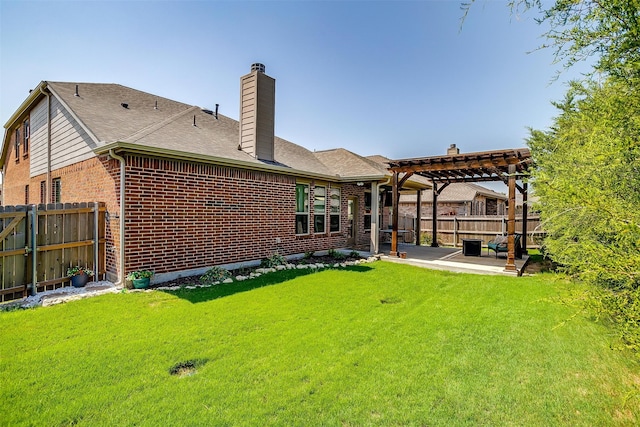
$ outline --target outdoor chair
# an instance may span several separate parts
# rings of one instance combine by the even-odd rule
[[[489,255],[489,250],[493,250],[495,253],[495,257],[497,258],[498,253],[502,252],[507,253],[508,251],[508,236],[504,235],[499,235],[492,240],[488,242],[487,247],[487,252]],[[515,252],[516,258],[522,258],[522,249],[520,243],[521,238],[522,234],[515,234],[514,236]]]

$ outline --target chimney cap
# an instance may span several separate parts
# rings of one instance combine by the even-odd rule
[[[251,66],[251,72],[252,72],[256,71],[261,73],[265,73],[265,65],[261,63],[253,63]]]

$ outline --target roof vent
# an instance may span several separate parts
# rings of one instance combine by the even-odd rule
[[[257,71],[257,72],[261,73],[265,73],[265,65],[260,63],[255,63],[251,65],[251,72]]]
[[[202,109],[202,113],[203,112],[209,115],[213,115],[213,111],[208,109]]]
[[[121,103],[121,106],[126,109],[128,109],[128,103]]]
[[[79,97],[79,91],[77,83],[75,86],[75,92],[74,96]]]

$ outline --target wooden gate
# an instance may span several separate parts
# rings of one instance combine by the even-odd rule
[[[105,268],[105,217],[106,209],[104,203],[93,203],[85,203],[15,206],[0,206],[0,302],[8,301],[41,291],[70,285],[66,274],[67,268],[76,265],[85,266],[94,270],[95,279],[104,278]]]

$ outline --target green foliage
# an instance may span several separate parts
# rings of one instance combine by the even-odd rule
[[[73,266],[68,268],[67,272],[67,276],[70,277],[77,275],[83,274],[83,273],[88,275],[90,277],[94,275],[94,274],[93,270],[87,267],[79,266]]]
[[[429,233],[425,232],[421,232],[420,241],[421,245],[425,245],[426,246],[431,245],[432,241],[432,235]]]
[[[285,257],[277,253],[275,253],[269,257],[262,260],[260,266],[263,268],[273,268],[279,265],[283,265],[287,264],[287,261]]]
[[[336,250],[332,248],[328,250],[328,256],[332,257],[333,258],[337,261],[344,260],[346,257],[346,255],[341,252]]]
[[[304,255],[303,259],[307,260],[313,257],[314,255],[314,251],[306,251]]]
[[[229,271],[219,266],[215,266],[211,268],[200,277],[201,284],[206,285],[213,285],[217,283],[221,282],[230,277],[231,275]]]
[[[133,280],[145,278],[151,278],[154,274],[154,272],[149,270],[137,270],[139,271],[134,271],[129,273],[126,277],[127,280]]]
[[[354,258],[360,258],[360,253],[358,251],[354,250],[352,250],[349,255],[349,257]]]
[[[621,333],[628,345],[640,351],[640,325],[638,313],[638,289],[640,285],[640,100],[639,85],[631,81],[611,78],[601,84],[590,83],[584,84],[573,83],[564,101],[557,104],[560,113],[550,131],[532,131],[528,142],[536,167],[531,176],[538,197],[543,227],[548,233],[544,243],[545,252],[568,272],[606,289],[603,294],[594,294],[592,304],[596,305],[621,327]]]
[[[640,95],[634,86],[611,80],[600,86],[595,84],[581,85],[574,83],[564,102],[557,105],[561,112],[550,131],[532,131],[528,141],[536,167],[532,174],[544,228],[548,234],[545,243],[545,248],[554,261],[565,267],[567,271],[588,280],[613,289],[636,288],[640,283]]]

